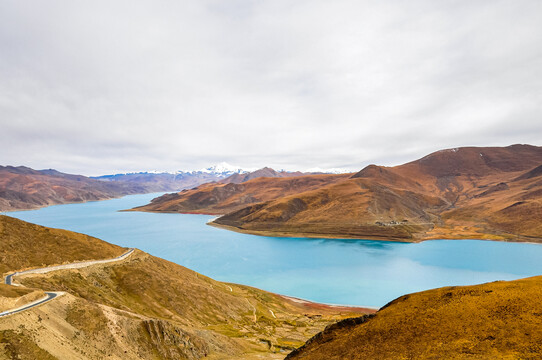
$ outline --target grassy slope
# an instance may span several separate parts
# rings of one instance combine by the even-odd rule
[[[346,324],[328,329],[309,341],[305,347],[290,355],[289,359],[329,360],[334,359],[492,359],[539,359],[542,353],[542,312],[540,306],[542,295],[542,276],[514,281],[489,283],[475,286],[441,288],[403,296],[394,301],[378,312],[376,316],[360,324]]]
[[[64,230],[48,228],[19,220],[11,217],[0,215],[0,237],[2,246],[0,248],[0,274],[35,267],[40,267],[78,261],[113,258],[124,253],[126,249],[89,236]]]

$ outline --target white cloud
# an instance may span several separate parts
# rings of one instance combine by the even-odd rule
[[[31,1],[7,1],[0,3],[0,142],[3,146],[0,163],[37,167],[55,167],[64,171],[92,174],[150,169],[195,169],[225,160],[246,167],[270,166],[289,169],[345,167],[356,168],[371,162],[395,165],[441,148],[471,145],[541,144],[542,52],[542,31],[539,24],[542,3],[535,1],[386,1],[371,3],[352,1],[172,1],[113,2]]]

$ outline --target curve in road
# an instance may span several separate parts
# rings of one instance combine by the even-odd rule
[[[16,272],[9,274],[5,277],[5,284],[15,286],[24,286],[13,282],[15,276],[37,273],[47,273],[53,271],[67,269],[75,269],[87,267],[93,265],[114,262],[124,260],[133,253],[135,249],[130,248],[127,252],[113,259],[97,260],[78,262],[69,264],[59,265]],[[0,313],[0,317],[11,315],[27,310],[52,300],[57,297],[65,294],[65,292],[45,292],[46,296],[42,298],[22,306],[14,309],[10,309]]]

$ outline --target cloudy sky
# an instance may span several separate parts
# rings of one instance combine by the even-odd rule
[[[34,1],[4,0],[0,4],[0,165],[21,165],[92,175],[126,171],[196,169],[224,161],[246,168],[269,166],[288,169],[329,168],[336,167],[358,169],[369,163],[392,165],[412,160],[439,149],[463,146],[502,146],[518,143],[542,144],[542,1],[363,1],[323,0],[63,1]]]

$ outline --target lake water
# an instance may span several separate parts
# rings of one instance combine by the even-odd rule
[[[5,213],[23,220],[51,227],[62,228],[91,235],[124,247],[135,247],[154,255],[182,265],[218,280],[249,285],[274,292],[325,303],[380,307],[397,297],[407,293],[451,285],[466,285],[498,280],[508,280],[542,274],[542,244],[511,243],[471,240],[436,240],[416,244],[380,241],[264,237],[237,233],[205,225],[213,217],[202,215],[163,214],[118,211],[147,203],[159,194],[146,194],[105,201],[53,206],[37,210]]]

